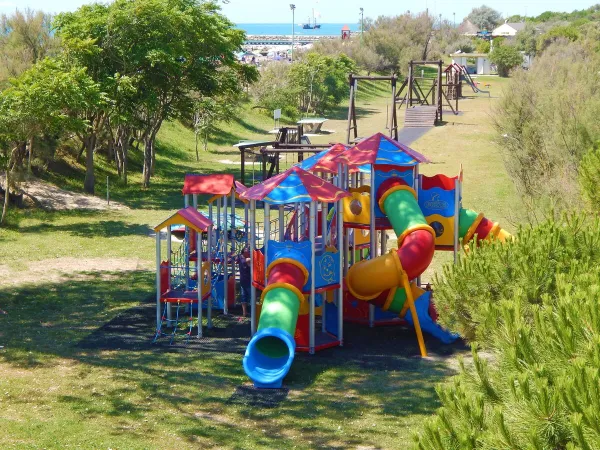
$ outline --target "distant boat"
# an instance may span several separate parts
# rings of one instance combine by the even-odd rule
[[[308,22],[304,24],[302,24],[302,28],[305,29],[319,29],[321,28],[321,24],[317,24],[315,16],[314,7],[312,10],[312,23],[310,17],[308,18]]]

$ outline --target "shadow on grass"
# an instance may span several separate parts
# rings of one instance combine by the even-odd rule
[[[152,295],[154,274],[150,272],[86,274],[86,278],[0,291],[2,306],[9,314],[0,318],[0,343],[6,347],[0,357],[4,362],[21,368],[54,367],[57,357],[83,362],[82,370],[98,367],[111,369],[110,384],[96,386],[103,391],[100,403],[93,392],[77,392],[60,397],[59,401],[85,417],[140,417],[156,413],[156,407],[175,412],[177,423],[169,430],[192,442],[205,439],[232,447],[240,439],[239,448],[279,448],[297,442],[312,448],[346,448],[361,445],[378,446],[382,426],[396,430],[398,418],[430,415],[438,405],[434,385],[453,373],[442,359],[464,349],[460,344],[445,346],[431,339],[426,340],[429,354],[438,358],[420,359],[414,330],[395,327],[369,328],[349,323],[345,327],[345,346],[331,349],[312,355],[298,354],[282,390],[259,391],[251,387],[243,372],[241,361],[248,339],[249,323],[238,323],[236,316],[215,315],[213,329],[206,332],[206,337],[170,345],[166,339],[152,345],[156,310]],[[371,416],[378,426],[353,434],[340,434],[339,430],[364,414]],[[231,435],[237,429],[242,437]]]

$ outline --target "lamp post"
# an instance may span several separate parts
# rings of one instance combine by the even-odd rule
[[[363,38],[364,28],[364,8],[362,7],[360,7],[361,21],[361,42]]]
[[[454,28],[456,28],[455,12],[453,12],[453,18]]]
[[[293,62],[294,48],[294,43],[295,23],[295,11],[296,7],[295,4],[290,4],[290,8],[292,12],[292,35],[291,54],[291,62]]]

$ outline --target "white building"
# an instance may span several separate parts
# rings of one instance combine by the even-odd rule
[[[525,26],[525,22],[517,23],[511,23],[505,22],[505,23],[496,28],[492,32],[492,36],[495,37],[503,36],[504,37],[512,37],[516,35],[518,31],[521,31]]]
[[[489,55],[484,53],[462,53],[458,52],[450,55],[453,63],[466,67],[469,73],[474,73],[478,75],[487,75],[491,74]]]

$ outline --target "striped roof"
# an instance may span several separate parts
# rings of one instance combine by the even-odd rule
[[[347,191],[343,190],[328,182],[306,171],[299,167],[295,166],[282,173],[250,188],[240,196],[242,199],[251,200],[261,200],[271,204],[279,205],[293,203],[304,203],[314,201],[333,203],[342,198],[350,195]]]
[[[376,134],[363,140],[348,150],[333,158],[332,162],[353,166],[359,166],[364,164],[412,166],[422,163],[430,163],[431,161],[423,155],[404,144],[398,142],[388,137],[381,133]]]

